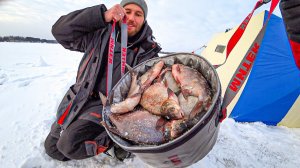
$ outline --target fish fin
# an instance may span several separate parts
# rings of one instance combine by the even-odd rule
[[[106,121],[101,121],[100,123],[103,127],[108,128],[109,126],[104,122]]]
[[[141,80],[137,80],[137,84],[139,87],[138,93],[142,94],[144,92],[145,88],[142,88]]]
[[[172,70],[171,67],[166,67],[165,70],[167,71],[171,71]]]
[[[109,93],[108,101],[106,101],[110,104],[114,103],[113,102],[114,92],[114,90],[111,90],[110,95]]]
[[[171,68],[169,67],[167,67],[161,71],[159,75],[161,76],[162,75],[166,75],[164,74],[168,71],[171,71]]]
[[[126,67],[131,75],[131,76],[135,76],[136,75],[137,77],[137,73],[130,65],[126,64]]]
[[[162,82],[164,78],[164,74],[160,73],[162,74],[158,74],[160,75],[158,76],[156,82]]]
[[[142,87],[145,91],[147,87],[148,88],[151,84],[153,81],[153,79],[152,81],[149,77],[142,85]]]
[[[170,88],[167,88],[168,98],[172,98],[175,94]]]
[[[141,92],[140,91],[130,96],[129,98],[133,98],[136,97],[141,96]]]
[[[159,118],[156,124],[156,128],[155,126],[156,130],[163,130],[164,128],[164,126],[167,121],[163,118],[161,116],[160,120]]]
[[[172,70],[170,69],[172,68],[168,67],[164,69],[163,69],[159,75],[158,78],[157,82],[161,82],[164,81],[164,78],[166,74],[166,72]]]
[[[167,88],[169,88],[168,85],[168,84],[167,80],[164,80],[163,83]]]
[[[101,121],[100,124],[108,130],[113,133],[117,135],[121,135],[117,128],[109,126],[103,121]]]
[[[205,107],[204,107],[206,102],[204,100],[203,96],[201,95],[198,96],[198,101],[195,105],[191,111],[190,116],[189,114],[189,119],[195,118],[194,117],[205,109]]]
[[[112,132],[114,132],[116,131],[112,131],[115,130],[115,128],[110,126],[105,123],[105,121],[101,121],[100,124],[108,130]]]
[[[203,110],[203,101],[201,100],[199,100],[195,105],[191,111],[189,115],[189,119],[192,119]]]
[[[182,88],[181,92],[185,100],[187,100],[189,95],[190,95],[190,91],[187,89]]]
[[[179,67],[179,63],[176,68],[176,70],[179,72],[177,73],[181,73],[181,68]]]
[[[101,100],[103,106],[106,106],[107,101],[107,97],[103,94],[100,92],[99,91],[99,96]]]
[[[173,100],[178,104],[179,104],[179,100],[177,96],[174,91],[169,88],[167,88],[168,98],[169,99]]]
[[[210,97],[208,98],[204,101],[204,109],[207,111],[210,107],[212,102],[210,101],[212,101]]]
[[[180,82],[178,78],[178,77],[173,75],[173,71],[172,74],[172,75],[176,83],[180,86]]]
[[[137,85],[139,85],[141,89],[141,86],[141,84],[142,86],[141,81],[142,80],[137,80]]]
[[[129,72],[130,71],[134,71],[132,67],[128,64],[126,63],[125,65]]]

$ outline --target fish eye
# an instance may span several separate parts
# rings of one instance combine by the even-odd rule
[[[176,110],[174,109],[176,108],[173,107],[169,108],[170,113],[171,112],[174,112]]]

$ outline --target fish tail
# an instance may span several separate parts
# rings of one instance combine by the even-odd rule
[[[137,76],[137,71],[134,70],[130,65],[126,64],[126,67],[131,75],[132,76]]]
[[[104,107],[105,106],[106,106],[107,101],[107,97],[103,94],[100,92],[99,91],[99,96]]]
[[[120,135],[120,133],[116,128],[109,126],[103,121],[101,121],[100,124],[104,127],[111,132],[115,134]]]
[[[163,69],[160,74],[159,73],[158,80],[156,81],[161,82],[162,82],[165,76],[167,71],[171,71],[171,69],[172,68],[168,67],[164,69]]]

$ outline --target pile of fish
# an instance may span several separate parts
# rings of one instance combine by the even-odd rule
[[[126,98],[122,101],[111,105],[109,118],[113,126],[108,126],[105,122],[101,122],[109,131],[114,133],[125,139],[129,140],[135,144],[144,145],[157,145],[165,143],[178,137],[196,124],[200,120],[199,116],[207,111],[211,105],[212,93],[210,85],[204,77],[197,70],[182,64],[173,64],[172,66],[168,66],[161,60],[145,73],[138,77],[138,72],[135,72],[132,68],[128,67],[131,77],[131,83],[129,91]],[[106,97],[100,93],[100,97],[105,107]]]

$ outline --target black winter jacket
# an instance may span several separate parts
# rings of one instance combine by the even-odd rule
[[[281,0],[280,5],[281,12],[283,17],[288,35],[289,39],[294,40],[292,41],[300,42],[300,0]]]
[[[100,91],[105,94],[106,90],[106,72],[108,49],[108,44],[111,31],[111,24],[106,23],[104,19],[104,13],[107,9],[103,4],[72,12],[64,16],[60,17],[58,21],[52,26],[52,32],[57,41],[65,48],[70,50],[84,52],[84,54],[79,66],[76,79],[76,83],[70,87],[59,106],[57,113],[57,122],[61,125],[63,129],[67,128],[72,121],[77,118],[85,115],[84,109],[87,109],[90,104],[96,104],[100,107],[94,116],[101,115],[102,106],[100,100],[95,95]],[[158,56],[158,53],[161,49],[157,43],[153,41],[152,31],[146,21],[140,32],[134,37],[128,41],[127,58],[126,63],[132,66],[132,67],[144,61]],[[121,77],[120,73],[121,69],[121,46],[117,39],[115,46],[113,78],[112,82],[113,86],[118,82]],[[117,32],[117,37],[120,37],[119,33]],[[87,117],[87,119],[94,120],[91,118]],[[94,115],[87,115],[91,117]]]
[[[280,5],[280,7],[285,26],[290,43],[293,54],[295,61],[296,64],[299,70],[300,70],[300,0],[281,0]]]

